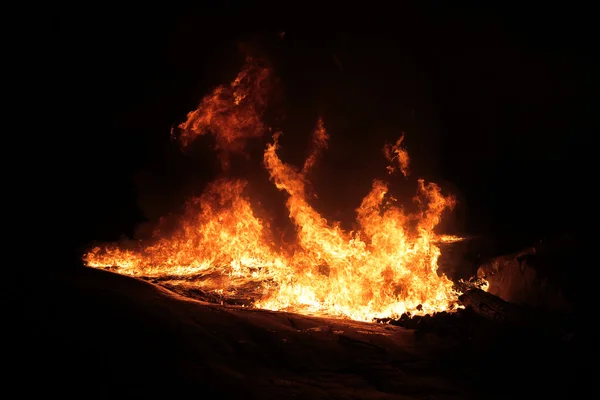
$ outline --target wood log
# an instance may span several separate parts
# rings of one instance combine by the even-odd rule
[[[522,319],[523,313],[520,307],[505,301],[499,297],[476,288],[472,288],[459,297],[459,301],[466,307],[471,308],[474,312],[491,320],[510,322],[516,322]]]

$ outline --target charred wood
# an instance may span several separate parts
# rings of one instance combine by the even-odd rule
[[[505,301],[499,297],[479,289],[475,288],[469,290],[460,296],[459,300],[465,307],[469,307],[478,314],[488,319],[498,321],[515,322],[523,320],[524,312],[520,307]]]

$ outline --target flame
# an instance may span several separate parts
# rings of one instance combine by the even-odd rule
[[[465,238],[454,235],[440,235],[438,238],[439,241],[443,243],[454,243],[459,242],[465,240]]]
[[[396,170],[396,166],[394,166],[394,161],[397,162],[401,172],[407,178],[409,174],[408,168],[410,159],[407,150],[403,147],[404,136],[404,132],[400,137],[395,144],[386,144],[383,149],[385,157],[391,163],[386,167],[390,175]]]
[[[327,141],[329,137],[324,127],[323,120],[319,118],[316,129],[313,134],[311,151],[305,161],[303,168],[303,174],[305,174],[315,165],[320,152],[322,150],[327,148]]]
[[[248,57],[243,67],[233,82],[228,85],[221,85],[214,89],[212,93],[204,97],[197,109],[187,114],[187,120],[179,125],[181,132],[179,138],[185,147],[199,136],[209,133],[213,134],[216,140],[215,148],[219,153],[223,168],[227,168],[229,164],[229,154],[242,152],[248,139],[262,136],[266,130],[261,118],[267,106],[267,93],[272,80],[272,72],[263,60]]]
[[[150,241],[131,244],[111,244],[95,247],[83,256],[87,266],[113,269],[118,273],[152,279],[178,286],[216,292],[224,296],[249,298],[255,307],[316,315],[339,316],[367,322],[376,318],[397,317],[406,312],[414,315],[450,310],[455,307],[459,294],[452,281],[438,271],[439,243],[458,241],[458,237],[434,233],[443,213],[453,208],[455,201],[452,196],[444,196],[436,184],[419,179],[414,203],[419,211],[408,213],[388,193],[388,184],[376,179],[356,211],[358,228],[352,232],[342,229],[338,223],[328,221],[308,202],[307,188],[310,183],[307,176],[317,163],[320,152],[327,148],[328,135],[320,118],[313,134],[311,150],[301,168],[283,162],[278,155],[280,133],[274,134],[264,153],[263,162],[275,186],[286,193],[289,217],[296,229],[296,242],[276,244],[269,222],[255,214],[243,180],[222,178],[211,183],[200,198],[191,200],[173,231],[160,224]],[[263,135],[266,129],[260,118],[266,103],[266,82],[271,73],[267,67],[259,67],[253,58],[249,60],[232,84],[216,88],[181,125],[181,141],[185,146],[200,135],[211,133],[215,136],[217,150],[224,153],[243,150],[245,140]],[[409,160],[402,136],[395,144],[384,147],[384,153],[390,162],[399,164],[400,171],[407,177]],[[397,167],[389,166],[390,174]]]

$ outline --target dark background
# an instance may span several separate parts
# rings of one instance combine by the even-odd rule
[[[52,156],[53,198],[60,205],[54,216],[62,231],[60,238],[73,258],[93,240],[116,240],[121,235],[133,236],[137,225],[178,209],[188,196],[199,193],[218,170],[215,155],[208,150],[211,138],[203,138],[185,155],[168,134],[215,85],[232,81],[242,63],[239,42],[249,42],[270,57],[281,80],[285,117],[281,153],[283,160],[301,164],[317,115],[322,115],[331,136],[330,147],[312,178],[325,216],[347,222],[374,179],[386,177],[381,147],[404,131],[414,174],[436,182],[457,196],[460,203],[445,227],[448,231],[485,238],[490,254],[512,251],[546,237],[575,237],[586,225],[592,197],[586,171],[591,170],[591,99],[595,66],[591,58],[591,28],[584,10],[463,8],[408,6],[377,10],[349,10],[347,6],[280,9],[224,4],[218,7],[117,9],[53,10],[48,16],[45,60],[48,89],[58,94],[47,101],[60,153]],[[414,182],[393,178],[402,199],[414,195]],[[277,34],[286,31],[282,41]]]

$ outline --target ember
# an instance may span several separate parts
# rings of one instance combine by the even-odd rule
[[[264,164],[275,186],[286,193],[289,216],[296,229],[296,242],[281,245],[276,243],[268,222],[257,216],[245,191],[246,181],[221,178],[209,185],[202,196],[189,202],[176,230],[167,234],[158,229],[152,240],[131,246],[112,244],[95,247],[84,256],[85,263],[91,267],[110,268],[119,273],[154,280],[170,288],[217,301],[232,299],[236,302],[270,310],[283,310],[307,314],[335,316],[367,321],[379,318],[397,318],[404,314],[423,315],[456,309],[460,292],[451,280],[438,272],[439,243],[460,241],[459,237],[437,234],[435,230],[444,212],[453,208],[455,201],[452,196],[443,195],[437,184],[418,179],[415,200],[418,212],[407,213],[388,193],[388,183],[376,180],[356,211],[358,230],[346,231],[337,223],[326,220],[311,206],[307,192],[308,177],[318,160],[319,153],[327,147],[328,136],[323,121],[318,120],[313,135],[313,146],[302,167],[286,164],[278,155],[280,133],[275,133],[264,152]],[[267,65],[250,58],[233,83],[216,88],[180,126],[179,139],[185,147],[200,135],[214,134],[223,169],[228,169],[230,154],[242,151],[247,140],[264,136],[269,130],[262,118],[273,72]],[[409,173],[409,157],[401,137],[395,144],[383,147],[390,175],[398,169],[406,177]]]

